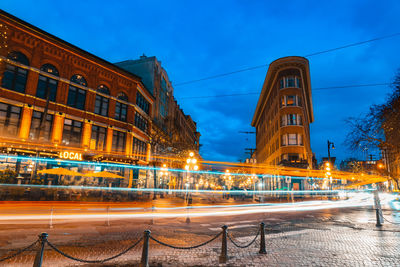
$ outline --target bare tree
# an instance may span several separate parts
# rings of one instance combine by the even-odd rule
[[[378,148],[383,151],[389,151],[389,161],[393,162],[399,159],[400,155],[400,70],[392,83],[393,92],[388,97],[385,103],[371,106],[368,113],[364,116],[358,117],[350,117],[345,121],[350,125],[351,129],[346,140],[347,145],[353,150],[360,150],[366,148]],[[399,173],[388,173],[399,189]]]

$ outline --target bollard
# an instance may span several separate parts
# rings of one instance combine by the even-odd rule
[[[375,190],[374,193],[374,204],[376,212],[376,225],[377,227],[381,227],[383,222],[382,208],[381,207],[380,200],[378,192],[378,190]]]
[[[266,223],[262,222],[260,224],[260,247],[259,254],[264,254],[268,253],[266,251],[265,234],[265,224]]]
[[[36,254],[33,267],[41,267],[42,265],[44,250],[46,241],[47,241],[48,234],[46,233],[42,233],[39,235],[39,239],[40,247]]]
[[[190,224],[188,223],[192,222],[190,221],[189,210],[189,206],[187,206],[186,211],[187,212],[186,223]]]
[[[148,256],[149,244],[149,240],[151,232],[150,230],[145,230],[144,232],[143,245],[142,252],[142,256],[140,264],[140,267],[149,267]]]
[[[227,253],[227,230],[228,226],[225,225],[221,227],[223,232],[222,237],[222,242],[221,255],[219,257],[219,263],[226,263],[228,258]]]

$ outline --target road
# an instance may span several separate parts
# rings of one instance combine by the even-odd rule
[[[66,220],[54,219],[51,228],[49,218],[30,221],[10,221],[2,220],[0,231],[0,255],[6,255],[6,251],[23,247],[35,240],[38,234],[44,231],[49,233],[49,240],[70,254],[87,259],[97,259],[116,254],[142,236],[145,229],[150,229],[152,234],[165,242],[181,246],[190,246],[205,241],[220,232],[222,224],[228,225],[228,229],[234,238],[243,242],[249,241],[255,234],[261,221],[266,223],[269,251],[276,256],[264,258],[273,265],[294,266],[298,261],[308,265],[320,266],[326,264],[342,266],[344,262],[350,263],[359,261],[363,254],[359,251],[351,257],[348,255],[337,262],[326,256],[321,261],[315,253],[323,247],[327,253],[338,253],[341,244],[348,250],[357,250],[356,246],[368,246],[367,255],[382,260],[388,267],[392,261],[399,260],[400,227],[386,223],[378,234],[375,230],[375,214],[369,203],[358,207],[348,207],[311,210],[301,210],[305,203],[283,204],[293,208],[289,210],[268,212],[257,212],[245,214],[202,216],[190,216],[190,223],[186,222],[185,210],[177,212],[183,216],[167,217],[169,218],[153,216],[135,218],[122,216],[107,218],[105,209],[110,206],[109,213],[127,213],[127,209],[138,208],[142,214],[166,213],[160,208],[171,206],[170,199],[160,199],[154,202],[119,204],[47,203],[13,203],[2,203],[0,207],[3,217],[5,213],[16,215],[48,215],[52,207],[56,219],[58,214],[101,214],[101,218],[70,219]],[[161,262],[166,266],[214,266],[220,249],[220,240],[201,249],[186,252],[163,248],[151,242],[151,259],[155,264]],[[257,248],[236,250],[230,245],[233,266],[263,266],[261,258],[256,254]],[[45,266],[69,266],[76,264],[51,251],[45,251]],[[140,257],[140,248],[135,249],[110,265],[131,266],[131,261],[137,261]],[[34,255],[33,250],[9,262],[9,266],[31,266]],[[222,211],[240,211],[252,209],[251,205],[244,207],[224,207]],[[379,248],[379,237],[389,250],[383,255],[375,253]],[[400,222],[396,212],[385,210],[385,216],[396,222]],[[291,257],[286,255],[285,248],[290,251]],[[152,204],[157,207],[155,211],[151,211]],[[311,262],[310,256],[315,258],[315,263]],[[278,206],[265,206],[270,209]],[[203,211],[211,207],[198,209]],[[129,209],[129,213],[136,212]],[[310,251],[305,249],[313,247]],[[203,255],[208,260],[203,260]],[[144,207],[147,211],[143,212]]]

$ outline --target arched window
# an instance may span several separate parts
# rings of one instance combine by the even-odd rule
[[[43,75],[39,75],[38,83],[37,87],[36,96],[43,99],[49,100],[55,102],[56,98],[57,91],[58,81],[49,77]],[[59,75],[58,71],[53,65],[49,64],[45,64],[39,69],[42,71],[58,77]]]
[[[2,87],[22,93],[24,93],[28,74],[28,70],[8,63],[7,62],[6,66],[2,81]],[[26,66],[29,66],[29,61],[25,55],[17,51],[13,51],[8,54],[7,58],[11,60],[19,63]]]
[[[95,104],[94,113],[97,114],[104,116],[108,116],[109,97],[102,96],[105,95],[109,95],[109,89],[104,85],[100,85],[97,90],[97,92],[101,93],[102,95],[96,93],[96,97]]]
[[[68,96],[67,105],[73,107],[80,109],[85,109],[86,91],[86,90],[83,89],[72,84],[70,84],[69,89]],[[71,82],[81,85],[86,87],[87,85],[86,81],[83,76],[79,75],[73,75],[71,78]]]
[[[119,101],[116,102],[115,114],[114,118],[121,121],[126,121],[127,119],[127,111],[128,107],[126,104]],[[128,102],[128,97],[122,92],[117,95],[117,99],[120,100],[127,102]]]

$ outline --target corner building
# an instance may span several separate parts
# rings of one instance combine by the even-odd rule
[[[148,164],[148,159],[152,109],[154,98],[141,82],[141,78],[17,18],[0,10],[0,28],[7,40],[1,44],[0,85],[0,153],[56,158],[66,151],[80,153],[83,159],[104,162],[122,162],[132,164]],[[16,162],[16,171],[24,175],[21,165],[25,162]],[[133,174],[120,173],[126,176]]]
[[[278,165],[303,168],[312,167],[312,153],[310,143],[310,135],[309,124],[313,122],[313,113],[310,78],[309,67],[309,63],[307,59],[302,57],[292,56],[278,59],[270,64],[255,111],[251,125],[256,128],[256,154],[257,163],[272,165]]]

